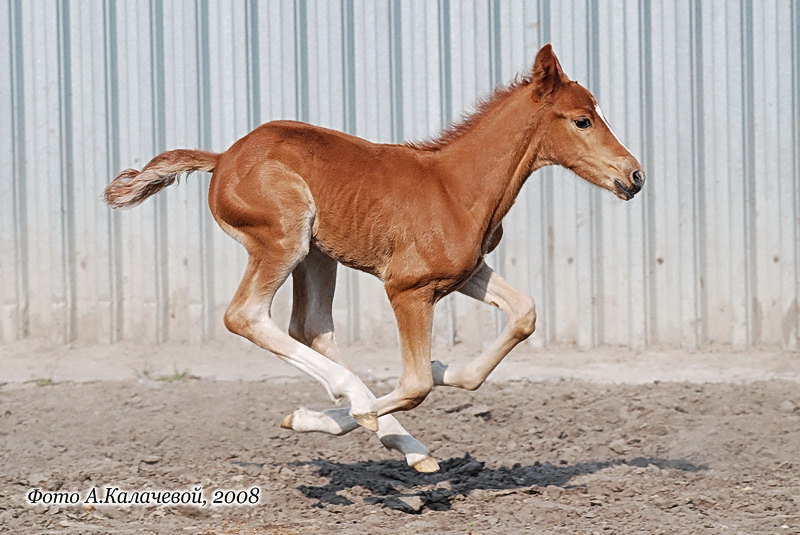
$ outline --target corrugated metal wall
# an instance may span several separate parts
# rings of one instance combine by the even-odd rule
[[[209,175],[198,174],[132,211],[112,212],[99,201],[104,184],[122,167],[139,167],[163,149],[182,147],[222,150],[259,123],[278,118],[300,119],[384,142],[430,137],[497,85],[530,68],[538,46],[551,41],[568,74],[593,90],[617,132],[648,170],[648,186],[634,201],[626,204],[557,168],[534,173],[507,219],[505,239],[490,263],[537,299],[540,320],[533,343],[615,344],[637,348],[654,345],[694,347],[710,344],[797,346],[800,273],[800,3],[789,0],[719,2],[694,0],[324,1],[109,1],[3,0],[0,9],[0,234],[0,340],[45,336],[55,341],[112,342],[125,339],[146,342],[227,338],[220,318],[242,272],[244,257],[238,245],[215,226],[205,203]],[[379,282],[341,267],[335,310],[340,339],[393,343],[396,334]],[[476,346],[494,334],[503,319],[486,307],[454,295],[437,307],[436,343],[465,342]],[[275,306],[278,317],[288,318],[289,292],[284,288]]]

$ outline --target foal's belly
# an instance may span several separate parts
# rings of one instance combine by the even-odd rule
[[[383,280],[383,275],[391,257],[391,251],[384,239],[377,238],[367,235],[361,235],[356,232],[348,232],[344,229],[329,229],[321,220],[317,231],[312,238],[312,243],[324,253],[345,266],[369,273]]]

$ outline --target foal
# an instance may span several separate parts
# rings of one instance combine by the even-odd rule
[[[533,333],[536,319],[533,300],[513,287],[483,262],[485,257],[502,239],[502,222],[528,176],[543,165],[559,164],[628,201],[641,189],[645,177],[639,163],[611,131],[591,93],[566,77],[549,44],[538,52],[531,75],[497,91],[477,112],[433,141],[404,145],[376,144],[336,131],[292,121],[275,121],[260,126],[220,154],[190,150],[173,150],[158,155],[140,171],[124,170],[105,189],[105,200],[112,208],[134,206],[175,181],[181,172],[213,171],[209,194],[210,211],[221,228],[243,245],[250,255],[244,277],[224,317],[227,328],[282,358],[319,381],[333,399],[347,398],[350,407],[317,412],[300,408],[284,419],[282,426],[296,430],[345,434],[360,425],[378,433],[383,444],[404,454],[407,463],[423,473],[439,469],[427,448],[404,430],[391,413],[416,407],[436,384],[476,390],[510,350]],[[402,374],[394,391],[377,399],[342,359],[333,337],[332,306],[337,262],[372,274],[383,281],[398,324],[402,356]],[[455,290],[504,310],[509,322],[499,337],[485,352],[463,367],[430,361],[433,305]],[[292,273],[293,277],[293,306],[289,333],[283,332],[270,317],[273,295]]]

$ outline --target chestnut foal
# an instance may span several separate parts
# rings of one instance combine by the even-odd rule
[[[483,262],[485,257],[502,239],[502,222],[528,176],[541,166],[557,164],[629,201],[645,183],[642,167],[612,132],[591,93],[566,77],[549,44],[538,52],[531,74],[496,92],[477,112],[433,141],[403,145],[376,144],[336,131],[293,121],[268,122],[248,134],[222,154],[188,150],[168,151],[154,158],[142,171],[124,170],[105,189],[105,200],[112,208],[132,206],[176,181],[181,172],[214,171],[209,193],[210,210],[220,227],[243,245],[250,255],[244,277],[224,317],[227,328],[282,358],[320,382],[334,400],[346,398],[350,408],[312,411],[300,408],[285,418],[281,425],[299,431],[318,431],[341,435],[361,426],[376,432],[384,445],[403,453],[408,464],[423,473],[439,469],[426,447],[404,430],[391,413],[416,407],[436,384],[476,390],[510,350],[533,333],[536,318],[533,300],[513,287]],[[338,350],[333,333],[332,308],[337,262],[372,274],[381,279],[396,316],[402,350],[402,374],[394,391],[377,399],[351,369]],[[455,290],[504,310],[509,322],[497,340],[471,363],[459,367],[431,361],[431,335],[434,304]],[[293,277],[293,306],[289,333],[282,331],[270,317],[273,295],[292,273]]]

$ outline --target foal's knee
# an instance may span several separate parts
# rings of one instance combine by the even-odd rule
[[[468,374],[464,377],[462,377],[458,385],[459,387],[469,391],[475,391],[482,385],[486,378],[473,373],[474,374]]]
[[[399,399],[397,405],[399,410],[409,410],[415,408],[424,401],[434,386],[432,377],[426,381],[421,380],[412,384],[401,385],[398,389]]]
[[[526,339],[535,331],[536,315],[534,300],[530,296],[525,296],[524,302],[520,303],[519,313],[512,317],[511,324],[512,336],[521,341]]]

